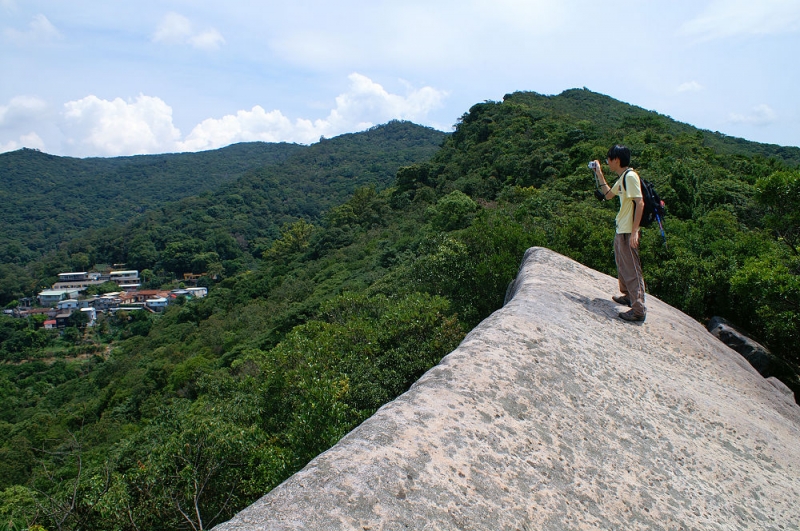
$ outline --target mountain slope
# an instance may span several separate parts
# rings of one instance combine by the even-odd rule
[[[323,213],[345,201],[359,188],[370,187],[380,191],[392,184],[399,167],[429,159],[438,149],[447,135],[438,131],[406,122],[395,121],[366,131],[323,140],[291,155],[281,162],[250,171],[216,191],[187,198],[138,217],[126,225],[109,229],[72,246],[74,252],[88,255],[91,263],[126,263],[132,267],[180,275],[185,272],[205,273],[211,264],[221,264],[228,276],[264,251],[281,235],[281,226],[301,219],[315,223],[319,222]],[[201,254],[211,258],[193,261],[192,257]]]
[[[59,243],[70,240],[81,230],[102,227],[126,221],[140,213],[192,195],[215,189],[224,183],[234,180],[247,171],[280,162],[306,147],[292,144],[245,143],[207,152],[107,158],[80,159],[50,155],[29,149],[0,154],[0,232],[4,235],[0,244],[0,263],[23,262],[55,248]]]
[[[37,162],[45,160],[62,180],[81,182],[88,178],[87,168],[105,168],[109,174],[91,174],[96,182],[114,175],[116,186],[124,188],[116,201],[103,200],[110,192],[101,185],[62,187],[55,193],[44,189],[27,197],[18,187],[10,194],[16,202],[4,206],[9,218],[0,223],[7,230],[0,239],[0,305],[54,283],[56,273],[69,269],[83,271],[97,264],[126,263],[128,267],[155,271],[161,279],[188,272],[230,275],[245,268],[278,238],[283,224],[302,218],[315,223],[323,212],[345,200],[356,188],[370,186],[380,190],[392,183],[398,167],[429,159],[448,135],[430,128],[396,121],[359,133],[343,135],[308,146],[259,144],[244,144],[208,153],[93,160],[89,162],[54,157],[29,150],[17,152],[15,160],[27,157],[35,162],[22,164],[12,172],[19,183],[26,178],[28,187],[40,180]],[[150,200],[143,212],[122,211],[123,204],[141,203]],[[159,187],[190,195],[180,200],[159,193]],[[136,179],[122,179],[120,175],[135,171],[142,173]],[[191,189],[190,184],[208,176],[206,184]],[[35,260],[38,251],[51,250],[44,260]],[[39,212],[30,204],[41,199],[44,205]],[[54,204],[69,204],[69,208],[55,209]],[[233,167],[239,174],[227,172]]]

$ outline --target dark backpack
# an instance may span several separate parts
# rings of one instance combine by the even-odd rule
[[[640,177],[642,195],[644,202],[644,209],[640,223],[641,227],[648,227],[657,222],[663,235],[663,227],[662,222],[665,212],[664,208],[665,204],[660,198],[652,183]],[[622,178],[623,180],[623,187],[626,191],[626,179],[628,171],[633,171],[627,169]],[[636,204],[634,202],[634,210]]]

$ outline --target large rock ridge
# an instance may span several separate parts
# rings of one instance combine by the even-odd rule
[[[800,407],[763,378],[737,353],[725,346],[691,318],[649,295],[646,323],[629,324],[615,317],[621,309],[610,300],[617,280],[541,247],[527,250],[517,278],[510,288],[507,303],[473,330],[458,347],[401,396],[384,407],[298,473],[215,530],[420,530],[716,529],[800,530]]]

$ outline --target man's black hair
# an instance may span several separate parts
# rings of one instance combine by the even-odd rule
[[[624,168],[629,166],[630,164],[631,153],[629,148],[623,145],[615,145],[609,149],[607,155],[607,159],[618,159],[620,162],[620,166]]]

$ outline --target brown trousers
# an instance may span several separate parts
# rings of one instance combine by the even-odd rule
[[[638,249],[631,248],[630,243],[631,234],[616,234],[614,242],[614,247],[615,257],[618,273],[619,288],[621,293],[628,296],[631,302],[631,307],[636,315],[646,315],[645,298],[645,284],[641,267]]]

